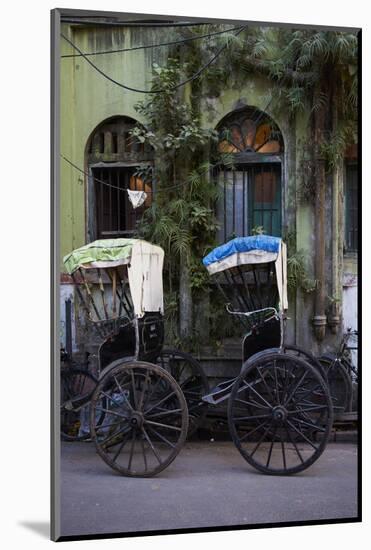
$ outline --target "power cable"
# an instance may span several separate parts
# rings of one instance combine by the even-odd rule
[[[128,21],[116,20],[106,21],[108,20],[93,21],[91,17],[90,20],[65,16],[61,18],[61,23],[72,24],[77,24],[98,26],[131,27],[150,27],[154,28],[159,27],[159,28],[192,27],[221,24],[219,20],[212,22],[208,21],[202,22],[175,22],[145,21],[147,20],[139,21]]]
[[[237,27],[233,27],[229,29],[192,37],[186,38],[179,40],[161,43],[131,47],[132,48],[125,48],[113,50],[90,52],[86,53],[85,51],[83,55],[87,56],[104,55],[108,54],[126,52],[139,50],[144,49],[149,49],[153,48],[180,44],[188,42],[205,38],[208,38],[241,29],[242,25]],[[62,58],[72,58],[81,57],[83,54],[65,54],[60,56]]]
[[[79,167],[66,157],[62,154],[60,154],[61,158],[70,165],[78,171],[83,174],[87,177],[92,179],[95,181],[113,189],[120,191],[127,192],[128,190],[127,188],[123,188],[115,186],[105,181],[90,175],[89,173]],[[185,186],[185,185],[189,185],[189,182],[182,182],[165,188],[162,190],[166,191]],[[210,168],[215,168],[218,166],[223,165],[223,161],[219,161],[212,165],[210,165]],[[153,190],[147,190],[144,192],[148,195],[149,194],[154,194],[157,192]],[[110,166],[105,167],[110,169]],[[221,185],[218,183],[219,187]]]
[[[104,185],[110,187],[119,191],[127,192],[128,189],[115,186],[105,181],[90,175],[89,173],[79,167],[66,157],[62,154],[60,154],[61,158],[70,165],[78,171],[86,176],[86,177],[91,178],[95,181]],[[188,182],[182,182],[177,184],[164,188],[165,191],[188,185]],[[153,190],[149,191],[144,191],[148,194],[153,194],[156,192]]]
[[[75,44],[62,33],[61,35],[87,62],[100,74],[105,78],[111,82],[124,89],[135,92],[140,93],[147,93],[152,94],[159,93],[163,93],[168,91],[177,89],[194,80],[205,70],[209,67],[228,45],[224,44],[208,62],[204,65],[193,75],[187,79],[175,85],[168,89],[163,88],[159,89],[151,90],[144,90],[131,87],[117,81],[105,73],[90,60]],[[248,26],[244,26],[234,34],[237,36]]]
[[[91,178],[92,176],[87,172],[79,167],[66,157],[62,154],[60,154],[61,158],[70,165],[81,173],[85,175],[86,177]],[[120,191],[126,191],[126,189],[121,188],[108,183],[93,176],[93,180],[97,182]],[[264,110],[260,112],[256,121],[254,122],[257,123],[266,112],[273,100],[273,96],[271,96]],[[183,182],[166,188],[166,190],[170,190],[176,188],[186,185],[187,184]],[[215,163],[214,167],[223,164],[223,161]],[[151,191],[146,191],[146,193],[155,193],[152,189]]]

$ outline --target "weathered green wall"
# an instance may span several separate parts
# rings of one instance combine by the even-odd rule
[[[314,228],[315,214],[314,207],[299,200],[299,173],[301,165],[301,144],[310,141],[308,122],[309,112],[297,115],[295,120],[291,120],[287,113],[271,111],[268,101],[269,84],[263,77],[249,77],[242,89],[232,88],[223,90],[218,97],[204,98],[201,107],[204,126],[215,128],[222,118],[235,109],[247,105],[256,107],[270,114],[282,131],[285,148],[283,170],[284,230],[297,232],[297,248],[306,252],[310,277],[314,277],[313,268],[315,245],[315,233]],[[140,101],[148,99],[148,95],[125,90],[107,80],[99,74],[81,57],[61,59],[61,153],[78,166],[85,168],[85,148],[90,135],[99,124],[111,117],[121,115],[131,117],[142,122],[134,107]],[[83,28],[64,24],[61,31],[84,52],[108,50],[157,43],[179,38],[179,30],[140,28]],[[61,258],[70,251],[86,242],[86,210],[85,177],[61,159]],[[165,64],[168,56],[167,48],[162,47],[135,51],[89,57],[94,63],[115,80],[140,89],[150,89],[153,63]],[[313,295],[304,296],[300,291],[290,305],[289,339],[318,353],[333,346],[339,335],[334,335],[327,331],[326,340],[321,346],[314,340],[311,322],[313,314]],[[332,203],[331,192],[327,198],[327,239],[331,244],[334,228],[339,234],[339,255],[337,279],[341,289],[342,281],[342,187],[341,183],[339,225],[332,224]],[[333,251],[328,243],[326,271],[328,294],[332,293],[333,282],[332,267]],[[356,261],[346,259],[343,270],[356,274]],[[61,55],[74,53],[72,47],[61,39]],[[328,182],[331,191],[332,182]]]
[[[81,57],[61,59],[61,153],[78,166],[84,167],[85,146],[90,135],[98,125],[107,118],[119,115],[129,116],[142,122],[134,107],[138,102],[148,98],[148,94],[141,94],[123,89],[110,82],[97,72]],[[85,210],[84,175],[79,173],[61,159],[61,256],[85,242]],[[72,27],[64,24],[61,31],[84,52],[110,50],[156,43],[177,38],[166,30],[127,28],[116,30]],[[153,63],[165,64],[168,54],[167,47],[157,48],[89,57],[94,63],[113,79],[138,89],[149,89],[151,84],[152,70]],[[265,110],[268,102],[267,97],[269,86],[263,79],[255,78],[247,82],[242,90],[232,89],[223,91],[219,97],[205,101],[204,109],[202,109],[204,127],[215,127],[222,118],[238,106],[249,105]],[[277,113],[272,113],[267,109],[281,128],[285,141],[288,130],[285,117]],[[70,45],[62,39],[61,44],[61,55],[75,53]],[[215,110],[211,115],[207,105],[212,105]]]
[[[122,115],[140,120],[134,108],[135,104],[147,97],[142,94],[125,90],[109,82],[98,73],[82,57],[61,59],[61,153],[79,167],[84,167],[85,148],[89,137],[99,123],[110,117]],[[61,158],[61,257],[73,249],[84,244],[86,231],[84,177]],[[114,79],[139,89],[149,89],[153,62],[164,63],[166,59],[166,48],[157,48],[90,57],[92,61]],[[62,32],[84,52],[108,50],[155,43],[159,41],[159,33],[150,29],[121,29],[117,30],[101,29],[96,30],[77,28],[72,29],[70,25],[62,25]],[[70,45],[62,38],[61,43],[61,55],[75,53]],[[163,35],[162,41],[167,40],[166,31],[159,30]]]

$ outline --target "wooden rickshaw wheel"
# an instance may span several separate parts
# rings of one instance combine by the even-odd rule
[[[61,438],[66,441],[81,441],[89,438],[90,434],[89,430],[81,431],[81,425],[82,419],[86,410],[87,424],[89,424],[91,398],[98,381],[96,377],[84,367],[61,367],[61,378],[60,382],[61,386],[60,422]],[[101,419],[102,415],[97,418]]]
[[[322,377],[325,382],[327,381],[327,374],[319,359],[317,358],[311,353],[297,346],[293,345],[283,345],[283,351],[303,359],[303,360],[308,362],[311,365],[316,368]]]
[[[331,398],[327,385],[316,369],[302,358],[286,353],[268,350],[253,356],[246,361],[233,386],[228,405],[228,420],[231,436],[238,450],[247,462],[261,472],[273,475],[288,475],[300,472],[312,465],[322,454],[326,446],[332,425],[333,413]]]
[[[189,418],[188,437],[194,434],[202,425],[207,413],[207,403],[202,401],[202,397],[209,392],[209,385],[207,377],[201,365],[191,355],[181,351],[172,349],[163,349],[157,360],[157,364],[159,365],[172,375],[179,385],[185,397],[187,403]]]
[[[188,412],[186,400],[178,384],[167,371],[156,365],[140,361],[122,363],[107,371],[98,383],[92,399],[91,416],[91,435],[96,445],[97,452],[108,465],[122,475],[133,477],[150,477],[162,472],[176,457],[186,440],[188,427]],[[96,423],[96,417],[104,411],[104,422]]]

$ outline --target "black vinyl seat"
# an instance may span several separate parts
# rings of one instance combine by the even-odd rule
[[[254,354],[267,349],[280,347],[281,333],[280,321],[278,317],[273,317],[268,320],[262,322],[252,327],[251,331],[245,336],[243,343],[243,361],[245,361]]]

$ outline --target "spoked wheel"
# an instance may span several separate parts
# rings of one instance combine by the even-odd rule
[[[188,413],[186,401],[178,384],[165,370],[153,364],[142,362],[121,363],[110,370],[99,382],[92,398],[91,421],[91,432],[99,454],[106,463],[122,475],[137,477],[149,477],[157,474],[167,467],[175,458],[185,442],[188,428]],[[104,412],[104,422],[96,424],[96,417],[100,412]]]
[[[88,370],[76,367],[66,367],[61,369],[61,404],[60,408],[61,436],[65,441],[77,441],[86,439],[90,437],[90,404],[93,393],[98,381]]]
[[[254,356],[246,362],[232,389],[228,407],[229,429],[233,440],[239,451],[248,463],[265,474],[286,475],[297,473],[306,469],[318,459],[326,446],[332,425],[333,416],[331,398],[325,383],[315,368],[300,358],[289,354],[274,352],[264,352]]]
[[[352,397],[353,387],[351,378],[346,369],[335,357],[327,356],[321,356],[319,360],[326,373],[327,380],[329,389],[333,404],[335,414],[339,414],[345,412],[347,412],[351,410]]]
[[[209,392],[209,386],[207,378],[200,364],[190,355],[177,350],[163,350],[157,361],[159,365],[172,375],[179,385],[185,397],[187,403],[189,418],[188,437],[192,435],[202,424],[207,412],[207,405],[201,398]]]
[[[292,345],[284,345],[283,350],[284,352],[300,358],[307,362],[315,368],[316,368],[324,380],[325,382],[327,379],[326,371],[319,360],[312,354],[306,350],[303,350],[302,348]]]

